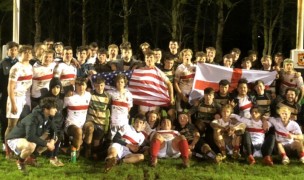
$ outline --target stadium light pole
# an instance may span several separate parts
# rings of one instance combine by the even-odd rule
[[[20,0],[13,0],[13,38],[12,38],[14,42],[15,42],[19,43],[19,39],[20,23]]]

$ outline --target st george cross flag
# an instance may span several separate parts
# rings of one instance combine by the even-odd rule
[[[277,71],[268,72],[270,71],[253,70],[249,70],[234,68],[229,68],[217,65],[202,63],[197,65],[192,91],[190,95],[189,101],[200,98],[204,95],[204,89],[208,87],[212,87],[217,92],[219,88],[218,82],[223,79],[227,79],[230,83],[230,91],[236,88],[239,80],[242,78],[246,78],[248,81],[248,83],[253,83],[258,80],[262,80],[266,85],[270,85],[276,77]]]
[[[164,73],[156,67],[156,68],[151,69],[145,68],[139,69],[135,69],[130,80],[128,89],[129,89],[133,96],[133,100],[134,104],[147,106],[151,107],[152,106],[166,106],[170,104],[170,100],[168,92],[168,89],[164,81],[163,77]]]
[[[106,89],[110,89],[116,86],[114,82],[115,78],[118,74],[125,74],[129,82],[129,86],[126,88],[132,93],[133,97],[133,103],[138,105],[153,106],[166,106],[170,104],[170,100],[167,87],[162,77],[163,73],[157,68],[153,69],[136,69],[132,71],[128,70],[129,71],[123,71],[105,72],[92,75],[91,80],[93,83],[97,77],[103,77],[106,81]]]

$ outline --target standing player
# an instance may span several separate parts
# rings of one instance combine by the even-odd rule
[[[87,112],[91,98],[91,94],[88,92],[86,92],[86,87],[87,87],[85,78],[77,78],[75,82],[76,91],[74,92],[72,96],[64,98],[64,106],[67,107],[68,113],[67,111],[67,116],[65,126],[65,131],[69,137],[72,137],[71,148],[71,155],[75,160],[75,154],[79,152],[80,147],[82,143],[83,134],[82,129],[86,119]]]
[[[108,91],[110,95],[112,100],[111,103],[111,123],[110,121],[111,127],[110,125],[111,131],[111,138],[112,140],[117,131],[123,127],[125,125],[129,124],[129,112],[133,105],[133,100],[131,92],[127,89],[126,88],[127,83],[127,79],[125,75],[124,74],[120,74],[116,76],[115,81],[116,85],[116,89]]]
[[[42,57],[42,61],[37,61],[33,66],[33,82],[31,90],[31,102],[32,108],[33,108],[39,104],[39,102],[40,98],[46,95],[49,89],[50,80],[53,78],[54,69],[56,65],[54,61],[54,51],[49,49],[45,51]]]
[[[8,94],[7,105],[6,116],[8,119],[8,125],[5,134],[6,137],[8,134],[17,123],[20,117],[22,112],[26,115],[30,112],[30,88],[32,84],[32,75],[33,77],[32,67],[29,63],[30,59],[32,59],[32,46],[26,45],[20,48],[19,52],[21,56],[20,62],[17,63],[11,68],[9,76],[9,80],[7,90],[8,88]]]

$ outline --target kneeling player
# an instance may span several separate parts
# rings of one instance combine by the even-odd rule
[[[135,121],[133,126],[127,125],[125,125],[121,128],[119,130],[114,136],[113,139],[113,144],[109,147],[108,152],[106,159],[105,171],[107,172],[108,171],[117,163],[117,159],[121,159],[125,163],[136,163],[144,160],[144,156],[143,154],[139,154],[137,153],[141,144],[145,141],[145,137],[141,131],[145,128],[144,127],[146,119],[144,115],[139,114],[135,117]]]
[[[157,165],[157,158],[178,157],[182,157],[184,167],[189,167],[189,152],[188,150],[189,148],[187,140],[184,136],[180,135],[179,132],[171,129],[172,127],[171,120],[169,119],[163,119],[161,122],[161,130],[158,130],[153,137],[151,143],[150,151],[151,155],[151,166],[154,167]]]

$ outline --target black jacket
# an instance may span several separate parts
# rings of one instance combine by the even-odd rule
[[[52,139],[55,139],[57,132],[56,124],[52,120],[47,117],[45,117],[42,109],[38,106],[33,109],[33,112],[17,123],[17,124],[8,135],[5,140],[20,138],[26,138],[29,142],[33,142],[39,146],[43,146],[44,148],[47,144],[47,141],[40,138],[45,132],[49,132],[51,136]]]

